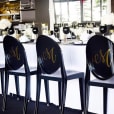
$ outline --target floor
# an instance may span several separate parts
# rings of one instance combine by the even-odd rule
[[[79,85],[78,80],[73,80],[75,81],[68,81],[67,93],[65,106],[70,108],[72,109],[76,109],[80,110],[80,102]],[[103,114],[103,106],[102,108],[103,104],[102,93],[102,88],[92,87],[90,91],[89,111],[92,112],[99,114]],[[55,82],[50,82],[50,97],[51,103],[56,104],[54,105],[58,105],[58,84]],[[107,106],[108,104],[108,114],[114,114],[114,104],[112,98],[113,100],[114,90],[114,89],[109,89],[109,91],[108,98],[109,98],[108,102]],[[31,96],[33,101],[35,101],[36,94],[35,81],[36,83],[35,78],[36,77],[32,77],[31,80],[31,94],[32,92]],[[14,77],[12,76],[10,77],[9,88],[9,93],[15,93],[15,88]],[[24,86],[25,80],[22,78],[20,78],[20,91],[22,96],[24,96],[24,92],[25,90]],[[45,102],[45,94],[43,80],[42,82],[41,91],[40,100],[41,102]],[[0,92],[1,94],[1,90],[0,88]],[[1,112],[0,114],[2,114]]]
[[[14,96],[8,95],[7,103],[6,107],[7,106],[5,111],[3,112],[1,109],[0,107],[0,109],[0,114],[22,114],[23,102],[23,98],[22,96],[20,100],[17,100],[17,98],[14,94]],[[60,112],[57,105],[51,104],[49,105],[51,106],[47,106],[46,103],[42,102],[40,104],[39,110],[39,114],[60,114]],[[79,110],[68,108],[66,106],[65,110],[65,114],[81,114],[83,113]],[[27,114],[32,114],[34,113],[34,109],[35,103],[34,101],[30,101],[28,105],[28,109]],[[2,100],[3,96],[0,95],[0,106],[1,107],[2,107]],[[94,114],[92,113],[87,113],[90,114]]]

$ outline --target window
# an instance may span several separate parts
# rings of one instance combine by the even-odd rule
[[[87,1],[83,2],[83,21],[100,21],[102,16],[106,14],[107,8],[107,0],[85,0]]]
[[[81,18],[80,13],[80,1],[71,1],[65,0],[67,1],[63,0],[58,0],[60,1],[54,0],[55,12],[55,20],[57,23],[64,22],[69,22],[76,21],[77,19],[79,22]]]
[[[52,0],[54,1],[55,13],[55,21],[56,23],[69,22],[78,21],[76,22],[81,22],[96,21],[100,22],[101,18],[101,16],[105,15],[107,12],[107,1],[109,0]]]

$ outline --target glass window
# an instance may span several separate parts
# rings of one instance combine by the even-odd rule
[[[69,18],[68,17],[69,10],[68,9],[68,2],[62,2],[61,5],[61,21],[64,22],[68,22]]]
[[[97,21],[97,22],[99,21],[100,22],[102,16],[106,14],[107,8],[107,0],[83,0],[83,2],[80,1],[82,0],[54,0],[55,12],[55,21],[56,23],[67,22],[74,22],[72,21],[82,22],[87,21],[85,22],[90,21]]]
[[[105,0],[102,0],[102,16],[106,14],[107,12],[107,2],[109,1]]]
[[[80,1],[70,1],[69,4],[69,21],[71,22],[76,21],[80,22],[81,20],[81,14],[80,16],[81,12],[80,8],[81,10],[80,5]]]
[[[83,21],[91,21],[91,0],[87,0],[83,2]]]
[[[80,1],[68,1],[70,2],[67,1],[65,2],[56,2],[54,3],[55,9],[55,19],[57,23],[64,22],[70,22],[78,20],[79,22],[81,20],[80,9]]]
[[[55,22],[57,23],[61,22],[61,7],[60,2],[58,2],[54,4],[55,8]]]
[[[101,10],[100,8],[101,8],[100,5],[101,7],[101,3],[100,0],[93,0],[92,3],[92,21],[100,21],[101,13],[100,9]]]

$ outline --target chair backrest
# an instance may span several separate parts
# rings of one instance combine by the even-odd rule
[[[67,25],[67,27],[63,27],[63,33],[66,34],[70,33],[70,29]]]
[[[38,27],[34,27],[33,26],[32,31],[34,34],[38,34]]]
[[[42,72],[49,74],[53,73],[60,68],[61,68],[62,65],[62,69],[64,69],[63,65],[63,61],[60,47],[59,46],[55,41],[47,36],[41,35],[40,35],[37,40],[36,43],[36,47],[38,60],[38,64]]]
[[[59,27],[58,26],[54,26],[54,32],[57,32],[55,33],[59,32]]]
[[[9,70],[15,70],[19,68],[23,65],[25,64],[28,65],[26,60],[26,56],[24,48],[22,44],[15,38],[11,36],[7,35],[7,37],[6,35],[3,41],[3,44],[5,56],[5,68]]]
[[[87,44],[86,51],[86,56],[88,69],[98,78],[102,80],[104,80],[108,79],[112,77],[114,73],[114,60],[113,62],[114,58],[114,45],[112,41],[103,36],[99,35],[95,35],[89,39]]]
[[[15,31],[13,27],[12,27],[8,29],[8,34],[11,35],[15,33]]]

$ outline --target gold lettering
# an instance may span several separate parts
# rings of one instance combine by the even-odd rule
[[[56,59],[56,55],[54,55],[54,48],[51,48],[50,51],[47,47],[46,49],[43,53],[43,57],[46,61],[47,59],[52,61],[52,63],[55,63]]]
[[[14,48],[16,49],[12,48],[10,52],[12,56],[18,60],[20,60],[20,55],[18,51],[18,47]]]
[[[102,62],[105,63],[109,68],[111,66],[111,62],[109,62],[109,58],[110,50],[109,48],[105,53],[103,56],[102,50],[100,50],[100,54]]]
[[[100,49],[98,53],[95,54],[92,58],[92,62],[96,63],[97,64],[101,63],[106,64],[107,67],[110,67],[111,65],[111,61],[109,61],[109,59],[110,49],[109,49],[103,54],[102,50]]]
[[[100,59],[99,55],[97,54],[96,53],[92,61],[96,63],[96,64],[100,63],[101,60]]]

